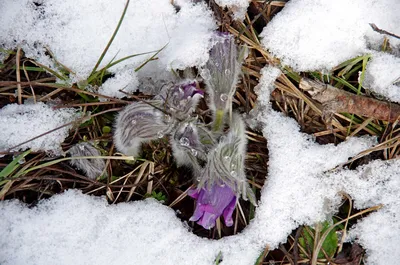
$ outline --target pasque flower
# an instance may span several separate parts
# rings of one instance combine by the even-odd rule
[[[205,146],[201,143],[200,138],[197,127],[193,123],[182,123],[171,137],[171,141],[173,154],[178,166],[186,165],[194,169],[194,174],[198,174],[201,168],[198,162],[199,159],[204,160],[206,159]]]
[[[164,101],[167,107],[166,111],[170,114],[175,118],[182,121],[188,119],[195,109],[200,99],[203,97],[204,93],[203,91],[197,88],[197,82],[191,80],[187,80],[176,84],[171,87],[167,87],[162,90],[160,95],[157,97]]]
[[[133,103],[125,108],[118,116],[114,136],[116,146],[119,151],[131,155],[137,155],[141,143],[168,135],[171,143],[173,154],[178,166],[184,165],[192,168],[194,177],[197,182],[197,187],[189,191],[189,195],[196,200],[196,208],[190,220],[196,221],[206,229],[213,228],[218,217],[222,216],[227,226],[233,225],[232,215],[239,197],[251,201],[255,206],[256,202],[254,194],[247,182],[244,163],[247,143],[245,132],[245,125],[240,115],[231,111],[231,104],[240,72],[240,65],[237,48],[233,37],[227,34],[215,34],[215,44],[211,50],[209,60],[201,71],[209,98],[207,102],[208,107],[213,113],[213,121],[210,128],[193,117],[193,113],[203,95],[196,82],[188,80],[169,86],[164,86],[160,94],[151,101]],[[231,115],[229,121],[226,117],[228,110]]]
[[[213,183],[224,183],[239,195],[241,194],[244,200],[250,199],[255,205],[255,200],[254,195],[248,185],[245,174],[245,159],[247,143],[245,132],[245,125],[243,120],[238,113],[233,113],[230,128],[227,134],[220,137],[219,141],[213,149],[208,153],[206,166],[205,166],[199,181],[199,187],[215,185]]]
[[[240,64],[238,60],[238,51],[233,36],[227,34],[221,33],[215,36],[216,43],[211,50],[209,59],[202,71],[202,76],[204,79],[208,93],[210,97],[209,107],[214,111],[226,111],[230,105],[231,99],[235,92],[238,79],[240,72]]]
[[[119,151],[127,155],[136,156],[138,153],[142,142],[148,141],[163,137],[163,136],[171,131],[170,117],[158,109],[152,106],[162,107],[162,102],[154,100],[146,103],[142,102],[135,102],[129,105],[119,113],[115,127],[114,136],[114,143]]]
[[[191,221],[197,221],[199,225],[203,226],[204,228],[209,229],[215,226],[216,219],[222,215],[224,219],[226,226],[231,226],[233,223],[232,214],[236,206],[237,198],[235,192],[228,186],[222,183],[219,185],[215,183],[209,188],[203,188],[191,190],[189,191],[189,195],[197,200],[196,204],[196,208],[194,213],[190,220]]]
[[[208,153],[207,162],[200,172],[198,185],[196,190],[189,193],[190,196],[197,199],[196,208],[191,220],[196,221],[206,229],[213,227],[217,218],[222,215],[227,226],[232,224],[231,216],[239,196],[246,200],[249,199],[255,206],[256,202],[254,194],[247,183],[244,168],[244,159],[247,143],[245,135],[245,126],[243,121],[239,114],[234,113],[229,131],[226,136],[222,136],[215,148]]]
[[[137,156],[139,152],[142,143],[164,137],[166,135],[175,133],[180,124],[190,118],[198,103],[203,94],[202,90],[197,89],[195,81],[185,81],[169,87],[166,87],[155,99],[144,102],[133,102],[122,110],[119,114],[115,125],[114,138],[114,143],[119,151],[127,155]]]

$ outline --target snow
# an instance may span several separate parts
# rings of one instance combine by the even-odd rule
[[[57,65],[46,55],[45,48],[49,49],[55,56],[58,61],[69,68],[75,73],[72,77],[72,81],[86,80],[111,37],[118,23],[125,5],[126,1],[90,0],[85,1],[73,0],[64,1],[52,0],[43,0],[39,1],[23,0],[16,2],[12,0],[2,0],[0,4],[0,10],[8,16],[0,16],[0,48],[13,49],[18,46],[22,47],[27,57],[35,59],[39,62],[57,70]],[[157,55],[158,59],[149,63],[147,67],[143,68],[140,72],[150,75],[173,69],[183,69],[204,64],[208,58],[209,42],[216,25],[211,13],[204,3],[193,4],[188,0],[177,0],[173,2],[179,7],[179,13],[169,0],[159,0],[155,1],[141,0],[130,1],[127,12],[117,35],[102,62],[100,68],[108,64],[115,57],[114,61],[134,54],[150,52],[150,54],[134,57],[111,67],[110,72],[115,73],[126,67],[134,69],[163,47],[166,47]],[[112,85],[109,95],[114,95],[117,88]],[[131,85],[138,85],[134,81]]]
[[[292,0],[287,3],[282,11],[276,15],[272,21],[266,26],[261,34],[262,40],[262,45],[279,58],[283,64],[291,66],[296,71],[329,70],[333,67],[349,59],[369,52],[370,48],[378,50],[385,36],[372,30],[369,23],[373,23],[380,28],[395,33],[400,29],[400,2],[396,0],[384,0],[380,1],[368,0],[356,0],[352,1],[340,0],[333,1],[319,0]],[[392,46],[400,55],[400,40],[389,37]]]
[[[245,15],[247,11],[247,9],[250,3],[250,0],[215,0],[215,3],[222,7],[226,7],[230,9],[233,13],[233,15],[234,19],[239,20],[243,20],[245,19]]]
[[[373,91],[395,102],[400,103],[400,58],[396,57],[393,55],[381,52],[372,54],[372,58],[368,64],[365,75],[364,83],[364,87],[368,88]]]
[[[344,191],[352,195],[355,200],[355,207],[361,209],[374,206],[380,204],[384,205],[382,209],[372,213],[368,216],[363,218],[350,232],[350,239],[356,239],[366,249],[367,259],[367,264],[397,264],[400,259],[400,239],[398,235],[400,234],[400,180],[399,176],[400,166],[400,160],[393,160],[391,161],[375,161],[354,171],[344,171],[336,176],[335,183]]]
[[[52,107],[41,102],[35,104],[31,103],[26,103],[22,105],[12,104],[7,105],[0,110],[0,151],[3,152],[10,148],[63,125],[78,119],[80,116],[74,108],[53,109]],[[71,125],[59,129],[11,150],[12,151],[25,150],[31,148],[33,152],[40,151],[45,151],[54,154],[60,154],[62,151],[60,146],[68,135]]]
[[[77,191],[72,190],[60,195],[56,195],[50,200],[43,201],[35,208],[29,209],[17,202],[5,202],[0,207],[0,215],[4,220],[4,225],[0,230],[4,233],[1,240],[4,248],[0,249],[0,264],[111,264],[156,264],[163,260],[167,264],[190,264],[194,253],[206,255],[211,247],[206,246],[207,240],[189,234],[183,225],[175,216],[174,211],[163,206],[153,200],[148,200],[132,203],[122,203],[117,205],[109,206],[104,198],[99,198],[86,196]],[[210,254],[207,261],[211,264],[213,258]],[[11,209],[13,218],[9,218],[8,214]],[[194,246],[201,246],[201,250]],[[182,244],[182,239],[186,244]]]
[[[122,98],[127,95],[123,93],[124,92],[129,94],[135,92],[138,87],[139,82],[135,73],[133,69],[127,68],[128,69],[123,69],[116,73],[114,77],[107,80],[102,84],[98,91],[99,94],[111,97],[118,98]],[[122,93],[118,90],[124,91]]]

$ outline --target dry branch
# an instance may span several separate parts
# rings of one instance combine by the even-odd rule
[[[329,118],[335,113],[349,113],[381,120],[392,122],[396,121],[400,116],[400,106],[389,102],[382,101],[368,97],[359,95],[356,95],[327,84],[317,81],[305,78],[300,81],[300,88],[306,91],[311,95],[313,99],[319,102],[323,105],[323,116]]]
[[[381,34],[385,34],[396,38],[399,39],[400,39],[400,36],[397,35],[382,29],[378,28],[375,24],[371,23],[370,24],[371,28],[375,31]]]

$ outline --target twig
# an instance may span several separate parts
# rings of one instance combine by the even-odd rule
[[[295,235],[293,246],[293,261],[294,265],[297,265],[298,263],[299,253],[298,248],[299,238],[300,238],[303,227],[304,226],[300,226],[297,231]]]
[[[23,69],[25,76],[28,81],[29,83],[30,81],[30,79],[27,71],[25,67],[25,62],[27,61],[24,61],[23,64]],[[32,85],[29,85],[31,89],[31,91],[33,98],[35,105],[36,103],[36,96],[33,88]]]
[[[323,116],[330,118],[335,113],[344,112],[391,122],[395,122],[400,116],[400,106],[389,102],[382,101],[364,96],[353,94],[324,83],[306,78],[302,78],[300,82],[300,88],[306,91],[311,95],[313,99],[323,104]]]
[[[18,104],[22,104],[22,88],[20,82],[21,82],[20,67],[21,52],[21,48],[20,47],[17,49],[16,58],[16,74],[17,82],[18,98]]]
[[[379,28],[373,23],[368,24],[370,25],[373,30],[381,34],[385,34],[396,38],[399,39],[400,39],[400,36],[394,34],[382,29]]]

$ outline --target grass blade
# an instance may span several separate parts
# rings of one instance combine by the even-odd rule
[[[101,55],[93,69],[90,75],[93,75],[96,71],[103,59],[118,32],[124,18],[128,7],[129,5],[130,0],[127,0],[123,12],[116,28],[107,45],[103,51]]]
[[[146,65],[149,61],[154,60],[154,59],[160,52],[166,48],[169,43],[169,42],[166,44],[152,56],[144,62],[138,67],[135,70],[135,72],[139,71],[140,69]]]
[[[16,169],[20,166],[19,165],[18,162],[30,153],[31,153],[31,150],[28,150],[23,153],[19,155],[0,172],[0,179],[7,177]]]

